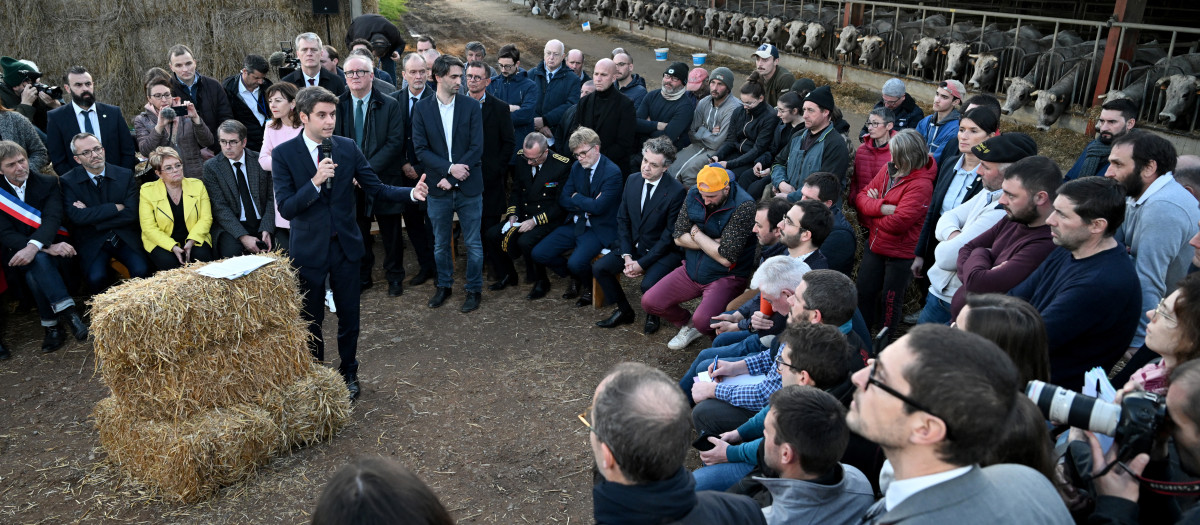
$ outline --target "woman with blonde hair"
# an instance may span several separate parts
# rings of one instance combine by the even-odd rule
[[[184,168],[178,152],[168,147],[157,147],[149,154],[149,164],[160,179],[141,186],[139,213],[143,245],[158,270],[174,269],[193,261],[211,261],[213,257],[213,248],[210,228],[213,222],[208,194],[202,180],[184,177]]]

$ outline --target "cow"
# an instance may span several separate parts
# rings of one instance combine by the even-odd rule
[[[715,35],[720,20],[724,13],[710,7],[705,10],[704,17],[704,24],[702,28],[702,33],[706,35]]]
[[[753,34],[755,24],[759,21],[759,17],[746,16],[741,20],[740,36],[740,41],[743,43],[747,43]],[[738,41],[739,39],[734,39],[734,41]]]
[[[1041,33],[1031,26],[1026,25],[1001,33],[984,33],[980,46],[982,50],[977,54],[970,55],[970,61],[975,70],[968,83],[971,89],[990,89],[994,86],[1001,71],[1001,58],[1014,55],[1011,49],[1016,44],[1022,42],[1035,42],[1043,37]],[[1028,71],[1018,71],[1017,76],[1024,75]]]
[[[784,47],[785,51],[790,52],[795,52],[799,49],[800,43],[800,39],[803,35],[807,23],[799,19],[786,23],[785,28],[789,35],[786,43]]]
[[[883,52],[888,42],[883,36],[877,35],[868,35],[859,39],[861,50],[859,61],[860,64],[867,67],[877,68],[882,66]],[[896,35],[895,31],[883,34],[890,37]]]
[[[965,42],[978,40],[980,34],[986,30],[994,31],[998,29],[994,23],[984,28],[976,28],[973,22],[961,22],[949,27],[941,26],[926,27],[922,36],[913,47],[915,51],[911,70],[921,73],[932,73],[939,52],[944,55],[948,54],[947,45],[956,42]]]
[[[553,0],[553,1],[547,13],[550,18],[557,20],[569,9],[569,0]]]
[[[835,51],[838,58],[847,61],[851,61],[853,53],[859,48],[859,43],[866,36],[889,32],[891,31],[893,25],[890,20],[885,18],[876,20],[860,27],[849,25],[843,28],[839,36],[839,43]]]
[[[678,29],[683,19],[684,9],[678,6],[674,6],[670,8],[665,25],[669,28],[674,29]]]
[[[684,10],[678,29],[679,30],[685,32],[693,32],[695,27],[699,12],[696,7],[689,7]]]
[[[1109,92],[1100,96],[1107,101],[1119,99],[1129,99],[1140,107],[1154,87],[1163,87],[1157,83],[1159,79],[1164,78],[1172,74],[1183,74],[1200,71],[1200,62],[1194,65],[1190,62],[1200,55],[1193,54],[1173,57],[1169,59],[1163,57],[1155,61],[1152,68],[1148,68],[1139,75],[1131,75],[1132,80],[1121,89]]]
[[[1164,91],[1164,107],[1157,117],[1160,123],[1166,125],[1173,125],[1182,117],[1186,117],[1195,100],[1196,93],[1200,88],[1200,82],[1195,74],[1177,74],[1158,79],[1155,85]]]
[[[649,17],[654,24],[661,26],[665,25],[671,7],[668,1],[665,0],[657,6]],[[640,26],[639,29],[643,29]]]
[[[804,31],[805,41],[801,51],[806,55],[824,57],[827,53],[828,45],[833,26],[822,22],[810,22]]]
[[[746,16],[741,13],[733,12],[729,17],[725,26],[719,31],[719,35],[729,40],[736,41],[741,37],[742,21]]]
[[[636,20],[638,23],[638,29],[641,30],[645,29],[646,20],[649,9],[649,3],[644,0],[636,0],[631,3],[630,14],[630,21]]]
[[[1090,74],[1094,77],[1098,72],[1098,67],[1093,67],[1098,61],[1100,54],[1096,53],[1074,60],[1074,64],[1064,73],[1048,88],[1036,91],[1031,94],[1035,99],[1035,111],[1038,117],[1038,122],[1036,127],[1040,130],[1047,131],[1059,118],[1064,113],[1077,89],[1084,88]]]

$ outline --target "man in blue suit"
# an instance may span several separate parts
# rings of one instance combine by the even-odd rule
[[[272,175],[280,214],[291,222],[291,255],[299,271],[303,303],[303,314],[314,337],[312,351],[317,360],[324,361],[324,347],[321,329],[325,279],[329,279],[338,315],[338,348],[341,360],[340,371],[346,381],[352,401],[359,396],[356,353],[359,330],[359,302],[361,287],[358,270],[364,251],[362,239],[355,217],[355,183],[373,199],[408,203],[425,200],[428,190],[423,178],[411,189],[382,184],[353,140],[333,136],[338,98],[326,89],[316,86],[302,89],[297,95],[296,107],[305,130],[300,135],[278,146],[273,152]],[[320,153],[323,140],[331,140],[332,146],[329,156]]]
[[[71,140],[77,133],[86,132],[98,136],[104,148],[106,162],[131,170],[136,166],[134,139],[120,109],[114,106],[96,102],[94,94],[94,84],[90,74],[83,66],[73,66],[65,73],[64,82],[71,95],[71,104],[59,107],[47,113],[47,148],[55,171],[61,176],[78,165],[70,151]]]
[[[109,285],[110,258],[115,258],[125,266],[131,277],[147,277],[150,273],[150,264],[141,242],[138,210],[140,186],[130,170],[104,162],[104,147],[93,134],[81,133],[72,140],[72,153],[80,165],[63,175],[61,181],[65,212],[82,265],[85,281],[94,294],[101,292]]]
[[[481,106],[477,101],[458,93],[465,69],[459,58],[444,54],[433,62],[432,72],[438,84],[435,97],[424,99],[415,104],[412,124],[414,148],[431,186],[428,202],[428,212],[434,233],[434,252],[437,269],[437,291],[427,304],[431,308],[439,308],[452,293],[454,264],[451,250],[453,219],[457,213],[463,241],[468,251],[465,291],[467,296],[460,310],[465,314],[479,307],[483,282],[483,251],[480,235],[483,183],[482,156],[484,143]]]
[[[617,165],[601,154],[600,140],[595,131],[581,126],[571,136],[569,142],[570,149],[578,161],[572,168],[570,175],[560,194],[559,202],[568,213],[567,222],[554,230],[533,249],[532,256],[535,261],[550,268],[560,276],[566,276],[569,270],[573,280],[563,299],[577,299],[575,306],[582,306],[592,303],[591,291],[582,284],[590,281],[592,276],[591,262],[604,248],[613,244],[617,239],[617,214],[625,178]],[[561,254],[573,248],[570,258],[564,258]]]

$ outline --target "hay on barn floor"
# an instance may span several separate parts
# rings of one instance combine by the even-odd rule
[[[245,478],[258,466],[267,462],[278,441],[279,432],[272,416],[263,408],[252,405],[243,405],[213,410],[183,421],[167,423],[146,419],[120,405],[112,396],[99,401],[93,412],[101,444],[108,452],[110,460],[118,464],[133,477],[158,490],[166,497],[189,503],[203,499],[222,487]]]
[[[92,299],[92,331],[95,338],[95,349],[101,365],[141,370],[189,358],[193,352],[204,351],[214,345],[235,349],[265,330],[283,330],[294,327],[302,309],[297,274],[286,258],[272,254],[278,261],[268,264],[248,275],[235,280],[215,279],[197,274],[194,270],[204,265],[195,265],[155,274],[154,278],[129,280]]]
[[[281,436],[276,448],[281,452],[330,438],[345,425],[349,418],[351,407],[344,379],[334,370],[313,364],[310,371],[285,388],[275,390],[265,397],[262,404],[267,411],[273,415]]]
[[[214,345],[140,369],[101,361],[101,375],[104,382],[123,406],[133,409],[143,417],[162,420],[185,418],[210,409],[245,403],[260,404],[267,393],[283,390],[310,371],[312,361],[307,345],[308,333],[303,322],[296,320],[288,328],[258,331],[254,336],[242,338],[240,344],[229,346]]]

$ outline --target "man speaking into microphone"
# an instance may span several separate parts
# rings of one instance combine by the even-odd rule
[[[368,195],[375,199],[406,203],[425,200],[429,190],[423,176],[413,188],[401,188],[382,184],[352,139],[333,136],[338,98],[325,88],[315,86],[301,89],[296,96],[296,108],[303,126],[303,132],[298,136],[277,146],[273,152],[272,173],[279,213],[291,222],[291,256],[298,269],[303,300],[303,315],[314,338],[311,349],[316,360],[324,361],[324,343],[322,335],[324,284],[328,276],[337,310],[338,321],[337,342],[341,361],[339,370],[346,382],[352,400],[359,396],[356,351],[360,328],[359,305],[361,286],[358,269],[365,250],[355,216],[355,182]]]

